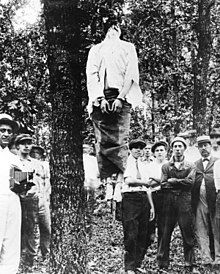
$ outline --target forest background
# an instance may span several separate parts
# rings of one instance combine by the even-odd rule
[[[23,131],[33,132],[36,137],[36,143],[45,147],[50,155],[52,182],[52,197],[51,201],[53,213],[52,220],[52,266],[59,273],[68,273],[73,270],[83,274],[86,263],[86,249],[85,215],[86,207],[83,186],[82,142],[92,143],[94,139],[92,127],[86,108],[88,102],[85,71],[88,52],[92,45],[101,41],[104,36],[102,28],[104,22],[112,12],[122,17],[122,38],[135,44],[139,58],[140,84],[143,94],[143,104],[132,113],[130,138],[140,137],[146,140],[155,140],[164,136],[168,139],[180,132],[190,129],[196,129],[197,134],[209,133],[213,126],[220,123],[220,4],[218,0],[153,0],[149,1],[137,0],[71,0],[42,0],[42,11],[37,22],[16,30],[13,19],[17,11],[26,4],[27,0],[0,1],[0,111],[9,113],[20,122]]]

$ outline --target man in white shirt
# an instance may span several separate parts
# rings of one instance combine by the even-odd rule
[[[87,79],[87,86],[89,99],[88,110],[92,120],[95,132],[96,142],[96,154],[99,168],[100,178],[108,180],[113,174],[117,173],[119,182],[123,180],[123,175],[126,165],[128,154],[128,147],[127,142],[129,134],[130,122],[130,112],[131,106],[134,107],[141,103],[142,99],[142,94],[139,85],[139,79],[138,60],[135,48],[133,44],[120,39],[121,32],[118,19],[112,15],[105,24],[106,35],[104,41],[92,47],[89,52],[86,69]]]
[[[167,154],[168,144],[164,141],[158,141],[152,146],[151,151],[155,158],[153,162],[152,162],[148,165],[148,169],[153,201],[155,209],[155,219],[151,222],[150,223],[149,228],[149,232],[150,242],[154,241],[155,235],[155,229],[157,225],[158,243],[159,244],[161,238],[163,226],[162,227],[161,216],[163,204],[163,195],[161,191],[160,181],[161,181],[162,170],[162,166],[166,163],[167,163]]]
[[[128,158],[127,167],[124,174],[124,182],[122,185],[122,221],[124,234],[125,256],[124,258],[125,270],[127,274],[134,274],[140,268],[146,252],[146,250],[149,244],[147,243],[148,237],[148,225],[150,220],[153,220],[155,213],[151,193],[148,189],[149,178],[147,172],[146,165],[139,159],[146,144],[141,140],[132,140],[129,145],[129,148],[131,153]]]
[[[19,196],[15,193],[10,190],[10,181],[13,182],[13,178],[10,178],[10,172],[11,168],[15,167],[20,168],[21,164],[18,157],[10,152],[8,148],[9,143],[11,138],[15,132],[19,129],[18,123],[14,121],[10,115],[4,114],[0,114],[0,181],[0,249],[0,274],[16,274],[18,270],[19,263],[20,257],[20,245],[21,223],[21,210]]]
[[[219,253],[216,239],[214,229],[214,217],[215,211],[216,191],[214,183],[213,171],[213,167],[215,162],[217,158],[211,156],[211,149],[212,149],[210,137],[205,135],[197,137],[198,148],[202,157],[199,160],[195,162],[196,168],[195,182],[192,189],[192,205],[195,216],[195,229],[198,244],[200,249],[201,254],[202,264],[209,266],[212,264],[214,254],[215,252],[215,256],[220,258],[220,253]],[[214,253],[214,246],[216,247]],[[214,237],[214,243],[213,240],[213,235]]]

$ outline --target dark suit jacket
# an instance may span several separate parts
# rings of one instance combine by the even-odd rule
[[[204,171],[202,159],[199,159],[199,160],[195,162],[196,167],[196,171],[195,182],[192,189],[192,207],[195,215],[197,208],[198,204],[200,195],[200,189],[203,177],[205,181],[206,194],[206,198],[208,206],[209,212],[214,217],[215,209],[216,193],[216,189],[214,183],[213,172],[213,168],[214,162],[219,158],[211,157],[207,165],[205,170]]]

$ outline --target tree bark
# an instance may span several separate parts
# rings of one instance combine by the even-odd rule
[[[44,14],[46,27],[48,48],[48,65],[50,76],[50,91],[49,98],[52,110],[51,117],[51,130],[52,134],[51,145],[51,172],[52,194],[51,202],[52,210],[52,239],[51,244],[50,273],[86,273],[86,244],[85,221],[85,200],[83,188],[83,181],[84,177],[83,173],[82,150],[82,115],[81,70],[79,63],[80,39],[80,30],[77,6],[79,1],[73,1],[69,0],[63,1],[44,0]]]
[[[208,86],[207,88],[208,80],[208,71],[211,52],[211,33],[210,24],[211,26],[210,17],[210,10],[215,1],[212,0],[198,0],[198,21],[196,27],[196,31],[198,42],[198,49],[194,64],[193,63],[194,85],[193,112],[193,126],[197,131],[198,134],[205,134],[207,130],[206,112],[207,108],[207,102]]]

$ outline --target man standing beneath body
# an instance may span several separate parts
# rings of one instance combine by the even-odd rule
[[[198,273],[193,264],[195,263],[194,248],[195,241],[194,240],[194,236],[193,219],[191,203],[191,191],[195,178],[195,165],[184,160],[184,152],[187,146],[184,139],[180,137],[175,137],[171,143],[171,146],[173,150],[173,156],[168,163],[164,164],[162,168],[161,188],[164,195],[163,200],[162,222],[164,227],[159,245],[157,257],[159,267],[167,269],[169,265],[169,253],[171,237],[177,222],[178,222],[181,232],[183,240],[185,263],[185,273]]]
[[[158,243],[159,244],[161,238],[163,226],[162,228],[161,218],[162,220],[161,215],[163,207],[163,195],[161,191],[160,180],[161,182],[162,167],[166,162],[167,164],[167,154],[168,144],[164,141],[158,141],[152,146],[151,151],[155,158],[155,160],[148,165],[147,165],[150,182],[150,187],[152,194],[153,201],[155,209],[155,219],[149,223],[149,232],[150,242],[153,242],[155,238],[155,231],[157,225]]]
[[[18,151],[18,155],[22,163],[22,172],[28,172],[33,174],[33,183],[35,184],[25,195],[21,195],[22,217],[22,249],[24,253],[24,267],[31,270],[34,264],[34,259],[36,258],[38,246],[35,231],[37,227],[35,226],[39,225],[40,235],[40,246],[43,259],[46,259],[47,254],[49,253],[50,237],[51,232],[50,221],[50,215],[48,202],[46,202],[45,188],[43,178],[43,168],[41,162],[37,160],[30,157],[30,153],[32,146],[33,138],[28,134],[21,134],[16,137],[15,142]]]
[[[141,265],[145,255],[146,250],[149,245],[147,242],[148,238],[148,229],[149,221],[153,220],[155,213],[151,193],[147,188],[148,187],[149,179],[146,167],[144,163],[140,161],[140,158],[142,151],[146,144],[141,140],[132,140],[129,145],[129,148],[131,153],[128,158],[127,166],[124,175],[125,180],[122,186],[122,220],[124,236],[125,254],[124,258],[125,270],[127,274],[132,274],[142,272]]]
[[[118,19],[114,15],[108,19],[104,25],[104,30],[106,34],[104,41],[92,47],[89,52],[86,71],[87,75],[87,86],[89,99],[88,110],[92,120],[95,132],[96,142],[96,152],[101,179],[107,179],[116,173],[119,182],[123,180],[123,175],[126,165],[128,154],[128,148],[127,144],[128,140],[130,124],[130,112],[131,106],[135,107],[141,103],[142,99],[142,94],[139,85],[139,81],[138,60],[135,48],[133,44],[120,39],[121,32]]]
[[[19,128],[18,123],[14,121],[10,115],[4,114],[0,114],[0,181],[0,274],[17,274],[20,258],[20,244],[21,222],[21,209],[19,197],[18,195],[10,190],[10,185],[9,181],[13,180],[10,176],[10,169],[13,167],[21,168],[21,164],[18,157],[10,152],[8,147],[10,140],[13,135]]]
[[[194,185],[192,189],[192,205],[194,213],[196,217],[195,222],[196,235],[198,244],[200,249],[202,262],[205,266],[211,265],[212,261],[212,255],[214,252],[210,250],[210,241],[212,248],[214,246],[213,239],[213,234],[215,240],[214,225],[215,204],[216,198],[216,191],[214,183],[213,172],[213,167],[215,162],[218,158],[211,157],[211,141],[209,136],[199,136],[197,139],[198,148],[201,155],[201,159],[195,162],[196,168],[196,174],[195,181]],[[219,248],[217,248],[215,253],[218,253]],[[219,257],[220,253],[215,256]]]

